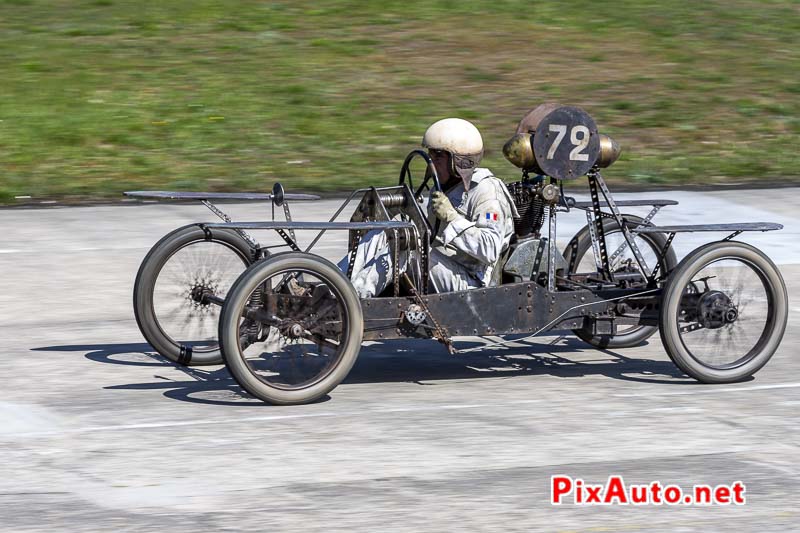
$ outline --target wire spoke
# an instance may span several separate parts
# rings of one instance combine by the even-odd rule
[[[253,373],[270,386],[287,389],[303,389],[320,380],[334,369],[343,353],[344,347],[329,337],[339,338],[342,330],[341,321],[331,323],[328,319],[333,316],[338,318],[343,312],[343,302],[327,285],[325,281],[313,273],[294,269],[276,273],[263,281],[259,286],[268,295],[269,309],[264,309],[276,322],[265,339],[250,346],[243,350],[244,357]]]
[[[187,244],[173,253],[162,267],[153,289],[153,310],[159,327],[172,343],[179,345],[201,342],[208,345],[210,341],[216,341],[219,312],[220,308],[216,304],[202,303],[192,297],[192,291],[199,288],[218,296],[224,296],[247,264],[238,253],[226,244],[216,241],[195,241]],[[206,349],[215,349],[214,342]]]
[[[767,329],[768,303],[767,288],[756,270],[747,262],[733,258],[725,258],[703,266],[693,277],[695,286],[700,292],[685,292],[678,309],[688,310],[686,316],[679,315],[679,319],[689,318],[687,323],[710,320],[705,327],[691,331],[680,332],[683,343],[694,358],[703,364],[715,368],[730,368],[745,363],[757,349]],[[718,319],[710,319],[702,314],[710,310],[701,303],[716,295],[724,295],[723,302],[727,301],[735,311],[736,319],[729,323],[720,323]],[[713,311],[710,316],[716,316]]]

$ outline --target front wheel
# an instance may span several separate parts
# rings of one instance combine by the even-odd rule
[[[287,252],[253,265],[238,278],[229,292],[222,310],[219,326],[220,345],[225,363],[235,380],[250,394],[269,403],[285,405],[311,402],[330,392],[347,376],[359,353],[363,332],[363,318],[360,300],[350,282],[335,265],[320,257],[302,252]]]
[[[721,241],[701,246],[687,256],[670,276],[664,289],[660,312],[660,332],[665,349],[672,360],[683,372],[703,383],[727,383],[739,381],[752,375],[767,363],[781,342],[787,321],[788,297],[782,276],[772,261],[756,248],[745,243]]]

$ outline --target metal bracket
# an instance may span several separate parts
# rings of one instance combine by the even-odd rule
[[[725,241],[729,241],[737,236],[742,233],[744,232],[740,230],[739,230],[732,233],[723,239],[721,240]]]
[[[652,209],[644,219],[641,225],[646,225],[650,223],[655,216],[660,210],[663,206],[661,205],[654,205]]]
[[[568,245],[570,261],[568,267],[568,273],[575,273],[577,266],[577,255],[578,243],[576,239],[573,239]],[[591,222],[589,223],[590,231],[590,237],[591,235]],[[594,246],[594,242],[592,239],[592,243]]]
[[[422,294],[428,294],[429,289],[430,267],[430,256],[429,252],[430,248],[430,233],[426,230],[420,240],[419,252],[420,256],[422,285],[421,290]],[[422,242],[423,238],[425,242]]]
[[[294,238],[294,232],[290,230],[291,235],[287,234],[285,230],[277,228],[275,230],[293,251],[300,251],[300,249],[296,242]]]
[[[654,268],[651,275],[653,280],[655,280],[660,268],[666,257],[676,233],[673,232],[669,234],[666,242],[664,247]]]
[[[647,226],[651,222],[654,217],[660,210],[664,206],[656,205],[653,208],[637,227]],[[611,265],[617,257],[624,252],[627,242],[620,245],[612,254],[610,258]]]
[[[286,221],[291,222],[292,220],[291,214],[289,209],[288,202],[285,200],[282,204],[283,209]],[[296,242],[296,237],[295,233],[293,229],[289,229],[289,234],[291,235],[292,239],[292,240]]]
[[[605,269],[603,263],[600,241],[597,233],[597,229],[595,224],[596,216],[593,215],[594,211],[586,210],[587,226],[589,230],[597,272],[604,276],[605,274]],[[578,265],[570,266],[570,272],[574,272]],[[573,255],[573,262],[577,262],[577,256]]]
[[[227,223],[231,223],[232,220],[229,216],[216,206],[207,200],[203,199],[201,203],[222,220]],[[234,229],[234,231],[240,235],[252,248],[256,250],[260,249],[260,244],[251,236],[245,231],[241,229]]]
[[[617,250],[614,251],[609,258],[609,261],[610,265],[613,265],[615,260],[622,254],[627,246],[627,243],[624,243],[618,247]]]
[[[683,326],[679,328],[679,332],[682,333],[692,332],[698,330],[703,329],[703,325],[699,323],[693,323],[686,326]]]
[[[531,271],[530,275],[528,279],[532,281],[537,281],[539,277],[540,268],[542,259],[544,255],[545,245],[546,247],[547,238],[541,238],[538,243],[533,265]]]
[[[548,209],[549,213],[549,225],[548,248],[548,275],[547,284],[549,293],[555,291],[555,254],[557,250],[556,245],[556,211],[551,205]]]
[[[603,226],[598,191],[598,181],[596,175],[591,172],[586,176],[588,177],[593,217],[590,218],[587,211],[587,219],[589,222],[590,235],[592,239],[596,263],[599,272],[602,278],[613,281],[613,275],[608,257],[605,236],[605,232]]]
[[[640,271],[646,279],[650,279],[650,271],[636,243],[630,230],[627,226],[607,186],[598,169],[594,168],[589,172],[590,184],[593,180],[600,189],[618,224],[620,225],[623,235],[635,258]]]
[[[400,245],[398,233],[397,229],[393,230],[392,229],[393,241],[393,297],[399,297],[400,280],[399,279],[399,249]],[[409,242],[407,238],[405,242]]]
[[[348,262],[347,277],[352,280],[352,276],[357,253],[358,247],[360,243],[362,235],[360,230],[354,230],[353,235],[353,241],[352,248],[350,252],[350,256]]]

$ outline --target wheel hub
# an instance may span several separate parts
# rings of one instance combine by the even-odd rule
[[[735,306],[727,295],[719,291],[708,291],[699,297],[697,307],[697,319],[705,328],[712,329],[719,328],[736,321],[738,317],[738,311]]]
[[[306,331],[302,324],[294,321],[287,321],[279,327],[281,334],[288,339],[294,340],[295,339],[301,338]]]
[[[195,307],[208,307],[210,304],[207,297],[212,296],[216,293],[216,286],[203,281],[196,281],[190,290],[188,296],[188,298]]]

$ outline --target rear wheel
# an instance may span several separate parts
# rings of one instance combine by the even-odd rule
[[[787,322],[788,299],[783,279],[775,264],[759,250],[744,243],[723,241],[705,245],[695,250],[685,258],[671,275],[665,287],[660,313],[660,328],[662,341],[669,356],[682,371],[701,382],[710,383],[730,383],[749,377],[766,364],[780,344]]]
[[[288,252],[255,264],[240,276],[231,289],[224,305],[219,325],[219,337],[225,363],[236,381],[251,395],[274,404],[298,404],[311,402],[327,394],[347,376],[359,353],[363,332],[363,318],[360,300],[350,282],[335,265],[320,257],[302,252]]]
[[[156,243],[144,259],[138,271],[134,287],[134,311],[139,328],[145,338],[159,354],[178,363],[190,366],[220,364],[222,359],[217,340],[217,327],[222,301],[235,280],[252,261],[253,250],[243,238],[231,230],[202,228],[195,223],[175,230]]]
[[[631,325],[629,326],[618,326],[614,335],[602,334],[594,334],[590,327],[572,330],[580,339],[594,346],[602,348],[625,348],[640,345],[659,330],[657,326]],[[603,225],[612,272],[622,273],[629,272],[638,272],[632,251],[626,240],[619,224],[613,219],[605,219]],[[591,237],[588,226],[584,226],[575,236],[565,250],[564,257],[568,264],[575,265],[574,273],[598,273],[594,258]],[[666,235],[659,233],[634,234],[634,241],[641,252],[647,265],[652,269],[658,262],[667,240]],[[660,272],[667,273],[677,266],[677,259],[671,247],[659,265]],[[624,215],[628,228],[632,229],[645,222],[642,218],[632,215]]]

